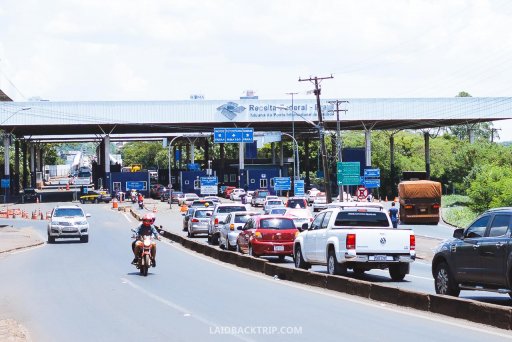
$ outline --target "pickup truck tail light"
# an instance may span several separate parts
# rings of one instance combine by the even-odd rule
[[[355,249],[356,245],[356,234],[347,234],[346,239],[346,246],[347,250],[350,249]]]
[[[432,208],[435,209],[439,209],[440,207],[441,206],[437,203],[436,203],[432,205]]]
[[[405,205],[404,208],[407,209],[412,209],[413,207],[413,205]]]
[[[415,250],[415,235],[410,235],[410,250]]]
[[[218,218],[215,218],[214,223],[216,225],[220,224],[219,223],[219,222]]]
[[[191,220],[192,223],[198,223],[199,221],[199,220],[194,218],[194,219]]]

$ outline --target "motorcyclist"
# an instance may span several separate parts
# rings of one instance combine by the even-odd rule
[[[131,264],[137,265],[139,256],[143,243],[139,238],[142,236],[153,235],[156,239],[161,240],[160,236],[156,228],[153,224],[155,219],[153,214],[145,214],[142,219],[142,223],[136,228],[135,235],[136,239],[132,245],[132,249],[134,254],[134,258]],[[153,267],[156,267],[156,242],[152,241],[151,251],[151,255]]]

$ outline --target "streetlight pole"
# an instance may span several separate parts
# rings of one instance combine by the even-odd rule
[[[294,158],[297,157],[297,167],[295,170],[295,162],[294,165],[294,172],[297,180],[298,179],[300,178],[300,166],[298,156],[298,143],[296,139],[291,135],[287,133],[283,132],[280,133],[283,135],[285,135],[293,139],[294,145]]]
[[[348,110],[344,109],[340,110],[339,108],[339,104],[342,103],[348,103],[348,101],[342,101],[336,100],[334,101],[329,101],[328,103],[337,105],[336,106],[336,115],[337,121],[336,119],[337,137],[337,146],[338,162],[342,163],[342,147],[341,138],[340,125],[339,112],[342,111],[346,112]],[[344,203],[343,186],[342,184],[337,187],[339,187],[339,191],[340,201]]]

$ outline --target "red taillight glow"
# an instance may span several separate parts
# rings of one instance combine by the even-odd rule
[[[436,203],[432,205],[432,208],[435,209],[439,209],[440,207],[440,205]]]
[[[219,222],[218,218],[215,218],[214,224],[217,225]]]
[[[411,209],[414,207],[411,205],[405,205],[405,207],[403,208],[407,209]]]
[[[415,235],[410,235],[410,250],[415,250]]]
[[[200,221],[199,220],[194,218],[194,219],[191,220],[192,223],[196,223]]]
[[[349,249],[355,249],[356,245],[356,234],[347,234],[346,239],[346,248]]]

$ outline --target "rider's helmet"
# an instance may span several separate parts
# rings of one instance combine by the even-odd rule
[[[149,213],[145,215],[146,217],[146,215],[150,217],[151,217],[152,221],[152,225],[155,221],[156,219],[156,217],[153,213]]]
[[[142,218],[142,224],[145,226],[150,226],[154,221],[154,217],[150,214],[145,214]]]

